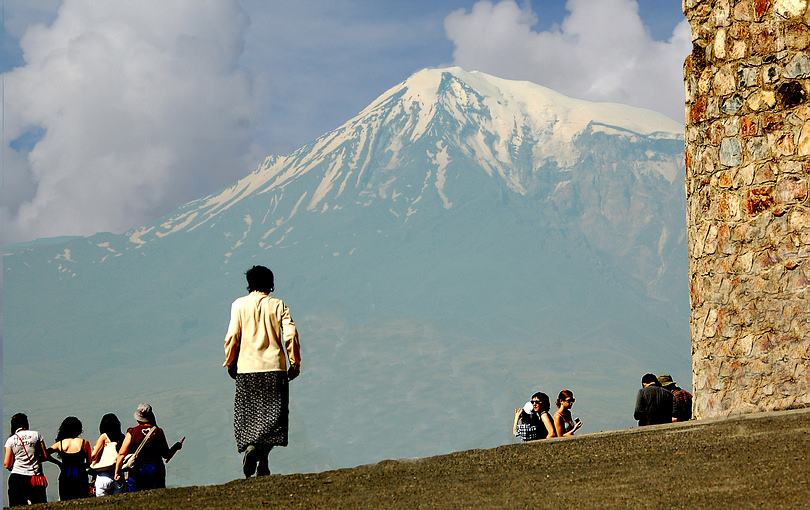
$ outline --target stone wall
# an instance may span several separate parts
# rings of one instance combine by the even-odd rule
[[[807,0],[683,0],[683,8],[692,28],[693,51],[684,65],[686,101],[686,180],[689,252],[694,404],[695,415],[699,418],[808,406],[810,400],[810,203],[807,192],[810,175],[810,13]]]

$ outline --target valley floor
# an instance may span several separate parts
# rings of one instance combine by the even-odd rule
[[[623,430],[504,446],[488,450],[472,450],[423,459],[385,461],[378,464],[313,474],[275,475],[258,479],[238,480],[219,486],[188,487],[44,505],[48,508],[169,509],[227,508],[232,510],[264,508],[306,509],[439,508],[501,509],[574,508],[752,508],[785,509],[810,508],[810,410],[806,409]]]

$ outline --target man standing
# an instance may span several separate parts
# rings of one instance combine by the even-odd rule
[[[243,460],[243,472],[246,477],[269,475],[268,456],[273,446],[288,446],[288,426],[289,382],[300,374],[300,350],[297,329],[284,302],[269,295],[274,289],[274,275],[267,267],[254,266],[245,273],[249,294],[234,301],[232,305],[230,323],[225,339],[225,361],[223,365],[236,383],[234,410],[234,430],[238,451],[246,453]]]
[[[675,412],[674,399],[671,393],[660,386],[657,378],[654,374],[648,373],[643,376],[642,381],[642,388],[638,393],[634,413],[634,419],[638,420],[639,426],[670,423]]]
[[[673,422],[684,421],[690,420],[692,415],[692,395],[687,391],[678,387],[669,374],[663,374],[657,378],[662,387],[667,390],[672,394],[674,399],[675,409],[672,419]]]

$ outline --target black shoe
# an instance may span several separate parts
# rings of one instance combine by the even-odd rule
[[[260,463],[256,471],[256,476],[258,477],[265,476],[269,476],[271,473],[268,466],[266,465],[262,465],[262,463]]]
[[[255,473],[257,468],[258,458],[258,451],[255,445],[248,445],[245,451],[245,454],[243,460],[243,472],[246,478],[251,477]]]

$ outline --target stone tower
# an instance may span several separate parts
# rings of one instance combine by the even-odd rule
[[[698,418],[801,407],[810,405],[810,206],[807,183],[810,176],[810,13],[807,0],[683,0],[683,9],[692,29],[693,51],[684,65],[686,100],[686,175],[693,371],[694,411]]]

